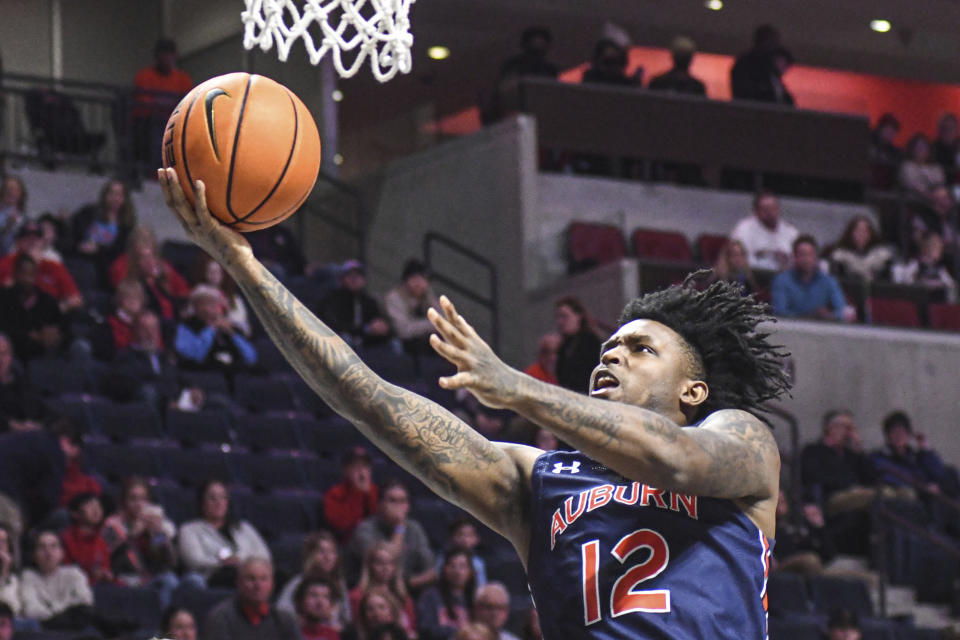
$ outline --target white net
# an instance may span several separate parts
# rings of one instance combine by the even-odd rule
[[[279,0],[245,0],[247,9],[240,15],[245,26],[243,45],[248,50],[257,45],[266,52],[276,43],[279,58],[285,62],[294,42],[302,38],[312,64],[316,64],[330,51],[336,71],[342,77],[352,77],[369,58],[372,74],[382,83],[390,79],[398,72],[409,73],[412,65],[410,50],[414,39],[409,30],[409,7],[415,0]]]

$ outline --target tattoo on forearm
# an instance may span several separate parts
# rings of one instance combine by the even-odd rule
[[[258,264],[253,275],[241,270],[234,275],[274,342],[306,382],[337,412],[352,422],[368,437],[386,452],[446,497],[453,499],[478,488],[463,485],[464,469],[481,471],[503,463],[505,453],[439,405],[385,381],[371,371],[339,336],[318,319],[265,268]]]

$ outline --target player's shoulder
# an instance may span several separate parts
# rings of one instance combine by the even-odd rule
[[[770,427],[765,422],[755,415],[747,411],[738,409],[722,409],[711,413],[699,423],[698,429],[707,430],[728,435],[751,443],[777,446]]]

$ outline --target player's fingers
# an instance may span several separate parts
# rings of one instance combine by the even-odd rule
[[[187,200],[179,183],[175,170],[170,169],[165,170],[169,192],[171,200],[168,204],[172,207],[184,223],[188,225],[195,225],[198,221],[196,213],[194,209]]]
[[[463,316],[458,313],[454,305],[445,295],[441,295],[440,299],[440,303],[447,317],[453,325],[460,333],[466,337],[477,337],[477,334],[470,324],[465,320]]]
[[[443,339],[447,342],[461,348],[465,346],[464,337],[450,322],[434,309],[430,308],[427,313],[428,318]]]
[[[438,381],[439,385],[445,389],[454,390],[462,388],[468,388],[475,380],[474,374],[467,372],[461,372],[451,376],[440,377]]]
[[[166,169],[158,169],[158,177],[167,207],[172,211],[183,228],[188,234],[191,232],[190,223],[181,208],[177,206],[174,196],[174,190]]]
[[[430,345],[438,354],[453,364],[460,366],[465,363],[465,359],[466,353],[461,349],[455,347],[441,339],[437,334],[431,334],[429,338]]]

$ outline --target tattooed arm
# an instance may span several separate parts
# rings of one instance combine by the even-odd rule
[[[486,405],[510,409],[550,431],[585,454],[628,478],[663,489],[708,497],[726,498],[738,501],[759,526],[769,533],[773,531],[779,474],[779,453],[769,429],[756,417],[744,411],[728,410],[714,412],[698,427],[685,427],[667,416],[669,411],[657,412],[627,403],[588,397],[536,380],[509,367],[501,361],[457,312],[449,300],[442,298],[441,304],[445,317],[433,310],[428,315],[439,333],[430,339],[437,352],[458,366],[458,374],[440,380],[445,388],[467,388]]]
[[[172,170],[160,170],[159,177],[169,207],[176,213],[188,235],[233,277],[278,347],[311,388],[338,413],[354,423],[361,432],[401,466],[420,479],[442,497],[470,512],[485,524],[508,538],[525,559],[528,545],[528,481],[537,450],[517,445],[492,443],[442,407],[422,397],[387,382],[370,370],[337,334],[315,317],[254,257],[246,240],[239,234],[217,223],[206,210],[204,184],[197,182],[197,207],[188,204]]]

